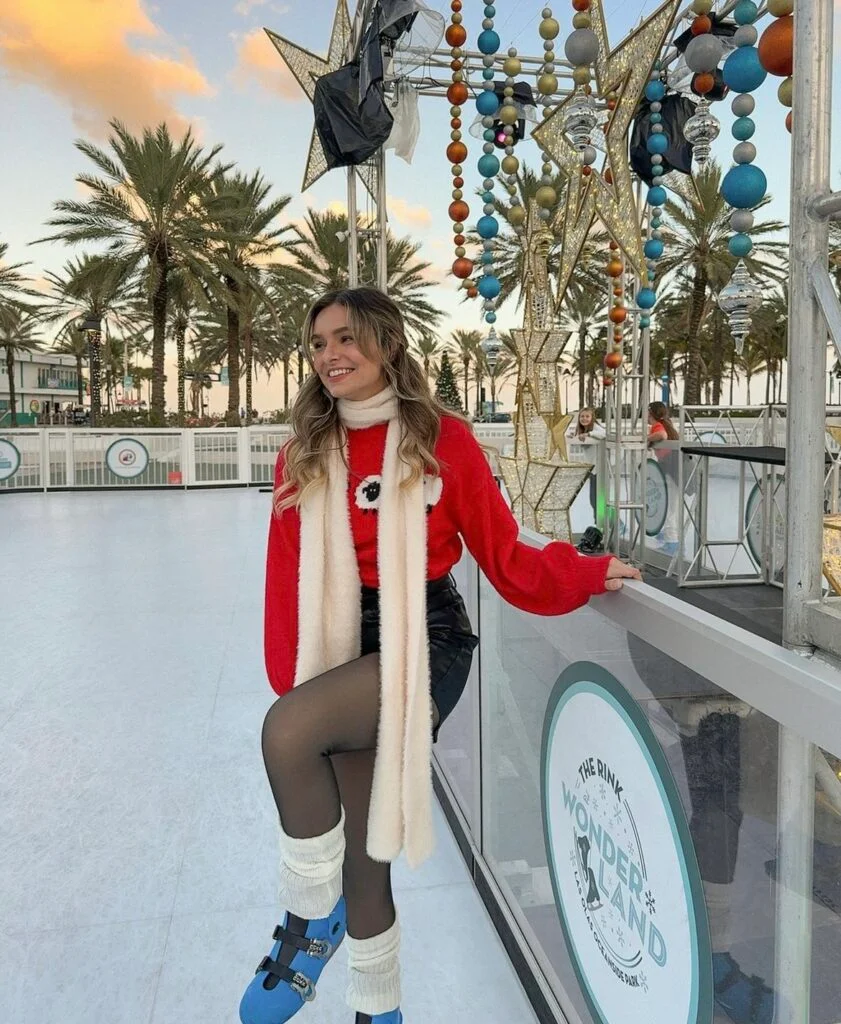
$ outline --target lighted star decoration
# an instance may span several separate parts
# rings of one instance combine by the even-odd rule
[[[599,174],[582,175],[579,152],[566,136],[565,127],[567,108],[576,94],[569,95],[532,134],[535,139],[568,179],[566,202],[555,220],[562,238],[557,288],[558,303],[562,301],[594,220],[598,218],[620,246],[629,264],[641,278],[645,274],[645,258],[627,150],[628,130],[656,59],[661,50],[680,4],[680,0],[668,0],[614,50],[610,52],[601,0],[593,0],[588,11],[600,45],[595,66],[598,95],[604,99],[611,91],[616,97],[615,109],[604,127],[605,145],[612,183]]]
[[[352,30],[347,0],[337,0],[327,58],[322,58],[267,29],[264,30],[291,72],[311,102],[313,102],[317,80],[325,74],[338,70],[345,62]],[[323,147],[315,127],[313,127],[302,189],[306,190],[328,171],[327,162]]]
[[[501,456],[498,461],[516,516],[523,525],[557,539],[569,540],[571,536],[569,508],[586,480],[592,467],[586,464],[569,464],[566,443],[566,430],[571,420],[570,416],[559,416],[556,362],[570,335],[554,328],[555,308],[547,265],[553,239],[552,232],[539,220],[536,203],[531,202],[529,208],[524,237],[525,262],[522,287],[525,312],[523,328],[512,331],[519,358],[516,406],[516,430],[513,456]]]

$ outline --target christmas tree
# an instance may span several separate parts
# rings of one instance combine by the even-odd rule
[[[438,400],[447,407],[459,412],[463,412],[462,406],[448,353],[445,351],[442,356],[440,370],[436,384],[435,394]]]

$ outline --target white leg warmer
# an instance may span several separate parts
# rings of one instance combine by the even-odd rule
[[[296,916],[310,920],[328,917],[336,905],[342,893],[342,868],[345,854],[344,811],[340,820],[333,829],[321,836],[302,839],[290,837],[280,828],[281,867],[280,872],[280,900],[283,907]]]
[[[399,954],[400,944],[399,920],[395,920],[394,925],[384,933],[369,939],[358,940],[346,935],[345,944],[348,952],[349,980],[346,1003],[355,1011],[371,1015],[389,1012],[399,1007],[401,999],[400,968]]]

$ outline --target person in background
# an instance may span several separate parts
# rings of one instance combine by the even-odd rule
[[[566,434],[567,439],[579,444],[588,445],[592,442],[605,439],[605,428],[597,421],[595,411],[592,407],[584,407],[577,414],[568,428]],[[589,476],[589,497],[593,518],[593,524],[598,525],[597,500],[597,477],[595,467]],[[580,461],[596,463],[596,458],[594,450],[581,457]]]
[[[647,445],[654,450],[654,454],[664,474],[667,488],[667,513],[661,537],[663,552],[671,557],[677,553],[679,542],[679,515],[682,498],[678,488],[677,474],[679,453],[671,448],[659,447],[663,442],[679,440],[679,434],[673,423],[666,405],[662,402],[652,402],[648,408],[648,416],[649,430],[647,438]]]

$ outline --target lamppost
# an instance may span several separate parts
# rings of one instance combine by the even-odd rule
[[[481,347],[485,355],[490,374],[491,384],[491,398],[492,414],[495,413],[495,391],[496,383],[494,372],[502,347],[496,334],[494,326],[492,326],[487,338],[481,343]]]
[[[100,358],[101,318],[89,313],[83,320],[80,328],[86,338],[88,346],[90,386],[90,425],[94,427],[98,426],[101,403],[101,373]]]

